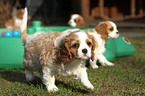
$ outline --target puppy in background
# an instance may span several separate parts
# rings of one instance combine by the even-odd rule
[[[94,55],[95,53],[95,59],[93,62],[92,60],[90,61],[92,68],[98,68],[98,66],[96,64],[97,58],[101,64],[105,66],[106,65],[111,66],[115,65],[113,63],[109,62],[103,54],[104,53],[106,49],[105,48],[105,44],[106,40],[110,39],[111,38],[117,38],[119,36],[116,24],[114,22],[110,21],[103,21],[105,22],[101,22],[93,29],[89,29],[83,31],[85,31],[89,34],[93,36],[95,38],[95,42],[97,42],[98,46],[96,47],[94,53],[95,51]],[[68,23],[69,23],[70,26],[75,27],[85,27],[86,24],[85,23],[83,17],[77,14],[75,14],[71,16],[71,18]],[[81,25],[83,26],[80,26]]]
[[[77,76],[80,80],[83,86],[84,86],[89,89],[93,90],[94,88],[93,86],[88,79],[88,76],[86,70],[85,63],[86,59],[91,58],[93,61],[94,57],[94,49],[97,44],[94,44],[94,38],[90,35],[78,29],[77,30],[71,29],[65,31],[61,33],[62,32],[48,32],[50,33],[42,32],[37,32],[32,35],[28,35],[26,32],[27,26],[27,10],[25,7],[25,12],[23,18],[22,25],[20,26],[21,30],[21,37],[22,41],[24,44],[24,63],[26,79],[27,81],[31,81],[35,78],[34,77],[33,71],[39,71],[42,81],[46,86],[46,87],[49,92],[53,91],[53,92],[58,90],[57,86],[55,84],[55,75],[57,74],[66,75],[70,75],[72,74]]]
[[[90,60],[90,61],[92,68],[98,68],[98,66],[96,64],[97,58],[101,64],[105,66],[106,65],[111,66],[115,65],[113,63],[109,62],[103,54],[104,53],[106,49],[105,48],[105,44],[106,40],[110,39],[111,38],[117,38],[119,35],[116,24],[114,22],[110,21],[103,21],[105,22],[101,22],[93,29],[89,29],[85,30],[88,34],[93,36],[94,37],[96,42],[97,42],[98,46],[99,47],[96,47],[94,52],[95,56],[94,57],[94,61]]]
[[[73,27],[85,27],[86,25],[85,21],[84,21],[83,17],[77,14],[73,14],[72,16],[71,14],[71,18],[68,23],[68,24]]]
[[[13,15],[12,13],[12,19],[7,20],[5,23],[5,27],[7,28],[11,28],[15,26],[18,26],[19,27],[22,22],[22,20],[24,13],[24,9],[18,9],[18,10],[15,8],[13,8],[13,13],[12,11]]]

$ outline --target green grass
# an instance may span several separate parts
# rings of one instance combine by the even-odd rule
[[[1,69],[0,72],[0,96],[4,95],[5,96],[56,96],[54,95],[63,96],[80,96],[84,95],[87,96],[89,95],[94,96],[98,95],[99,96],[125,96],[123,95],[130,96],[141,96],[145,95],[145,37],[137,37],[135,38],[128,38],[132,43],[136,49],[136,52],[132,55],[131,56],[115,58],[116,59],[112,62],[115,63],[115,66],[101,66],[97,69],[88,68],[88,71],[87,69],[89,79],[94,86],[95,87],[94,91],[90,91],[86,89],[76,80],[71,77],[56,76],[56,85],[58,86],[59,90],[58,92],[53,93],[48,93],[47,90],[40,80],[38,73],[36,73],[36,77],[33,83],[28,83],[25,81],[25,77],[24,70],[18,69]]]

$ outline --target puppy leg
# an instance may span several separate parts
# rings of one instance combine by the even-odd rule
[[[78,75],[77,76],[81,81],[82,85],[86,87],[88,89],[89,89],[93,90],[94,88],[94,87],[88,79],[88,76],[86,71],[86,67],[82,65],[83,66],[80,66],[77,68],[76,69],[73,73],[74,75]]]
[[[43,68],[42,71],[42,77],[41,75],[42,79],[42,82],[45,84],[48,91],[49,92],[54,92],[58,90],[58,89],[55,84],[55,78],[53,73],[51,69],[49,68]]]
[[[25,71],[26,81],[29,82],[34,80],[34,75],[32,71],[25,69]]]
[[[105,66],[106,65],[111,66],[115,65],[113,63],[109,62],[103,54],[100,54],[99,56],[98,54],[98,58],[101,64]]]
[[[98,67],[96,64],[97,60],[96,58],[93,62],[90,58],[90,64],[93,69],[99,68]]]

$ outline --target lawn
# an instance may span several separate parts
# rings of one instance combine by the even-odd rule
[[[95,87],[94,91],[91,91],[86,89],[76,80],[71,76],[66,77],[62,76],[56,76],[56,85],[58,86],[59,90],[58,92],[53,93],[48,93],[45,87],[42,83],[37,72],[36,77],[34,81],[30,83],[25,82],[25,77],[24,70],[20,69],[1,69],[0,72],[0,96],[4,95],[5,96],[53,96],[57,95],[62,96],[68,95],[69,96],[79,96],[83,95],[88,96],[88,95],[97,96],[95,95],[102,96],[106,96],[104,95],[111,96],[124,96],[122,95],[131,96],[141,96],[145,95],[145,36],[141,36],[143,37],[138,37],[128,38],[132,43],[134,46],[136,50],[136,52],[132,55],[131,56],[115,58],[116,59],[112,62],[116,65],[114,66],[101,66],[100,65],[98,69],[93,69],[89,67],[87,71],[89,79],[94,86]]]

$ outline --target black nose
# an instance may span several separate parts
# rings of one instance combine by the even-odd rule
[[[87,49],[83,49],[82,51],[85,55],[87,53]]]

